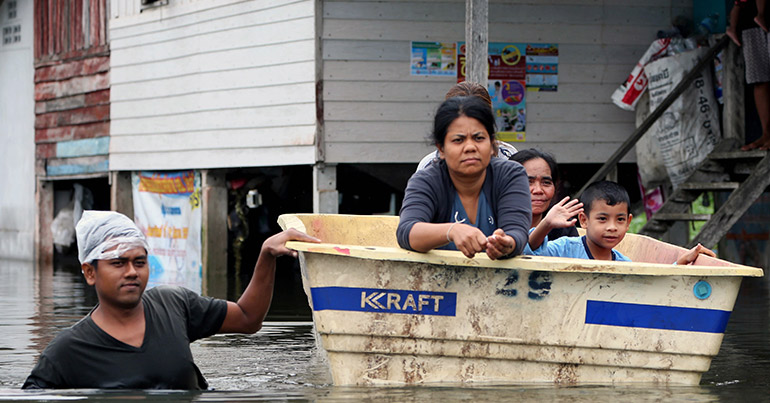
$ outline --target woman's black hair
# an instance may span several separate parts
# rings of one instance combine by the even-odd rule
[[[489,105],[475,95],[449,98],[440,105],[435,115],[432,136],[433,144],[443,147],[448,128],[458,117],[463,116],[475,119],[481,123],[487,131],[490,137],[490,141],[495,145],[495,122],[493,113]]]
[[[558,185],[559,183],[559,173],[558,166],[554,158],[551,154],[532,148],[518,151],[509,158],[509,160],[515,161],[523,165],[527,161],[538,158],[543,159],[548,165],[550,169],[553,182]]]

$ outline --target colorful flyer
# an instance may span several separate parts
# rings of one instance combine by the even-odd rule
[[[456,43],[427,42],[411,42],[411,75],[444,76],[455,76],[457,55],[456,54]]]
[[[509,142],[522,142],[526,140],[525,134],[526,130],[526,105],[525,101],[526,91],[526,85],[524,80],[489,79],[488,84],[488,89],[491,98],[497,131],[497,138],[502,141]]]
[[[515,43],[489,43],[488,54],[489,69],[488,76],[488,89],[492,102],[492,106],[495,116],[498,139],[507,142],[525,142],[526,120],[526,86],[527,72],[526,45]],[[458,65],[457,76],[458,82],[465,81],[465,42],[458,42]]]
[[[132,185],[135,222],[145,235],[150,248],[148,259],[150,267],[149,287],[160,285],[177,285],[185,287],[200,294],[202,290],[201,229],[201,208],[200,204],[201,186],[200,174],[192,170],[177,172],[132,172]]]
[[[527,90],[532,91],[557,91],[558,87],[558,44],[528,44],[526,47],[526,82]]]
[[[488,43],[488,60],[489,64],[488,79],[518,80],[521,81],[525,80],[526,74],[526,59],[525,55],[526,47],[524,44],[502,43]],[[466,50],[464,42],[458,42],[457,47],[457,58],[458,62],[457,77],[457,82],[465,81],[466,65],[465,52]]]

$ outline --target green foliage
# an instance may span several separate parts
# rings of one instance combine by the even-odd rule
[[[693,214],[714,214],[714,196],[712,192],[705,192],[693,202],[691,206]],[[636,207],[633,213],[634,215],[629,227],[628,232],[637,234],[643,228],[647,221],[646,215],[642,205]],[[690,224],[689,229],[689,240],[691,240],[698,234],[705,223],[704,221],[695,221]]]
[[[636,212],[633,213],[633,217],[629,226],[628,233],[638,234],[647,222],[646,214],[643,207]]]
[[[705,192],[694,201],[691,206],[693,214],[714,214],[715,211],[714,206],[714,197],[713,192]],[[705,221],[694,221],[689,228],[689,240],[692,240],[698,234],[705,223]]]

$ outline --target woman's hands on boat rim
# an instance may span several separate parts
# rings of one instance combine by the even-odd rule
[[[488,237],[484,235],[482,231],[475,227],[467,224],[456,223],[447,234],[447,238],[454,243],[458,250],[462,252],[467,258],[473,258],[475,254],[485,251],[490,259],[495,260],[512,253],[515,247],[515,240],[501,229],[496,229],[492,235]]]

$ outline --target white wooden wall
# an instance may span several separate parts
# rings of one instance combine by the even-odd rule
[[[35,214],[37,205],[35,201],[35,105],[34,98],[33,1],[19,0],[15,2],[15,16],[9,19],[11,2],[6,0],[0,4],[0,33],[4,27],[20,27],[20,40],[5,45],[0,38],[0,164],[1,168],[0,173],[0,259],[32,260],[34,252]]]
[[[121,170],[211,168],[311,164],[316,160],[315,136],[316,132],[316,79],[315,2],[311,0],[244,1],[240,0],[170,0],[167,5],[140,10],[140,0],[110,0],[111,90],[111,123],[110,170]]]
[[[416,162],[430,150],[425,140],[430,128],[432,116],[447,90],[456,82],[455,78],[417,77],[409,74],[410,41],[431,41],[448,42],[464,40],[465,0],[424,1],[326,1],[323,5],[322,43],[326,161],[355,163],[398,162]],[[489,42],[555,43],[559,45],[559,92],[527,92],[527,142],[513,144],[519,148],[539,147],[554,154],[559,162],[604,162],[634,129],[635,114],[621,110],[611,103],[610,95],[625,79],[660,29],[669,29],[674,15],[692,16],[692,0],[514,0],[501,1],[489,0]],[[635,157],[632,151],[624,161],[633,161]]]

